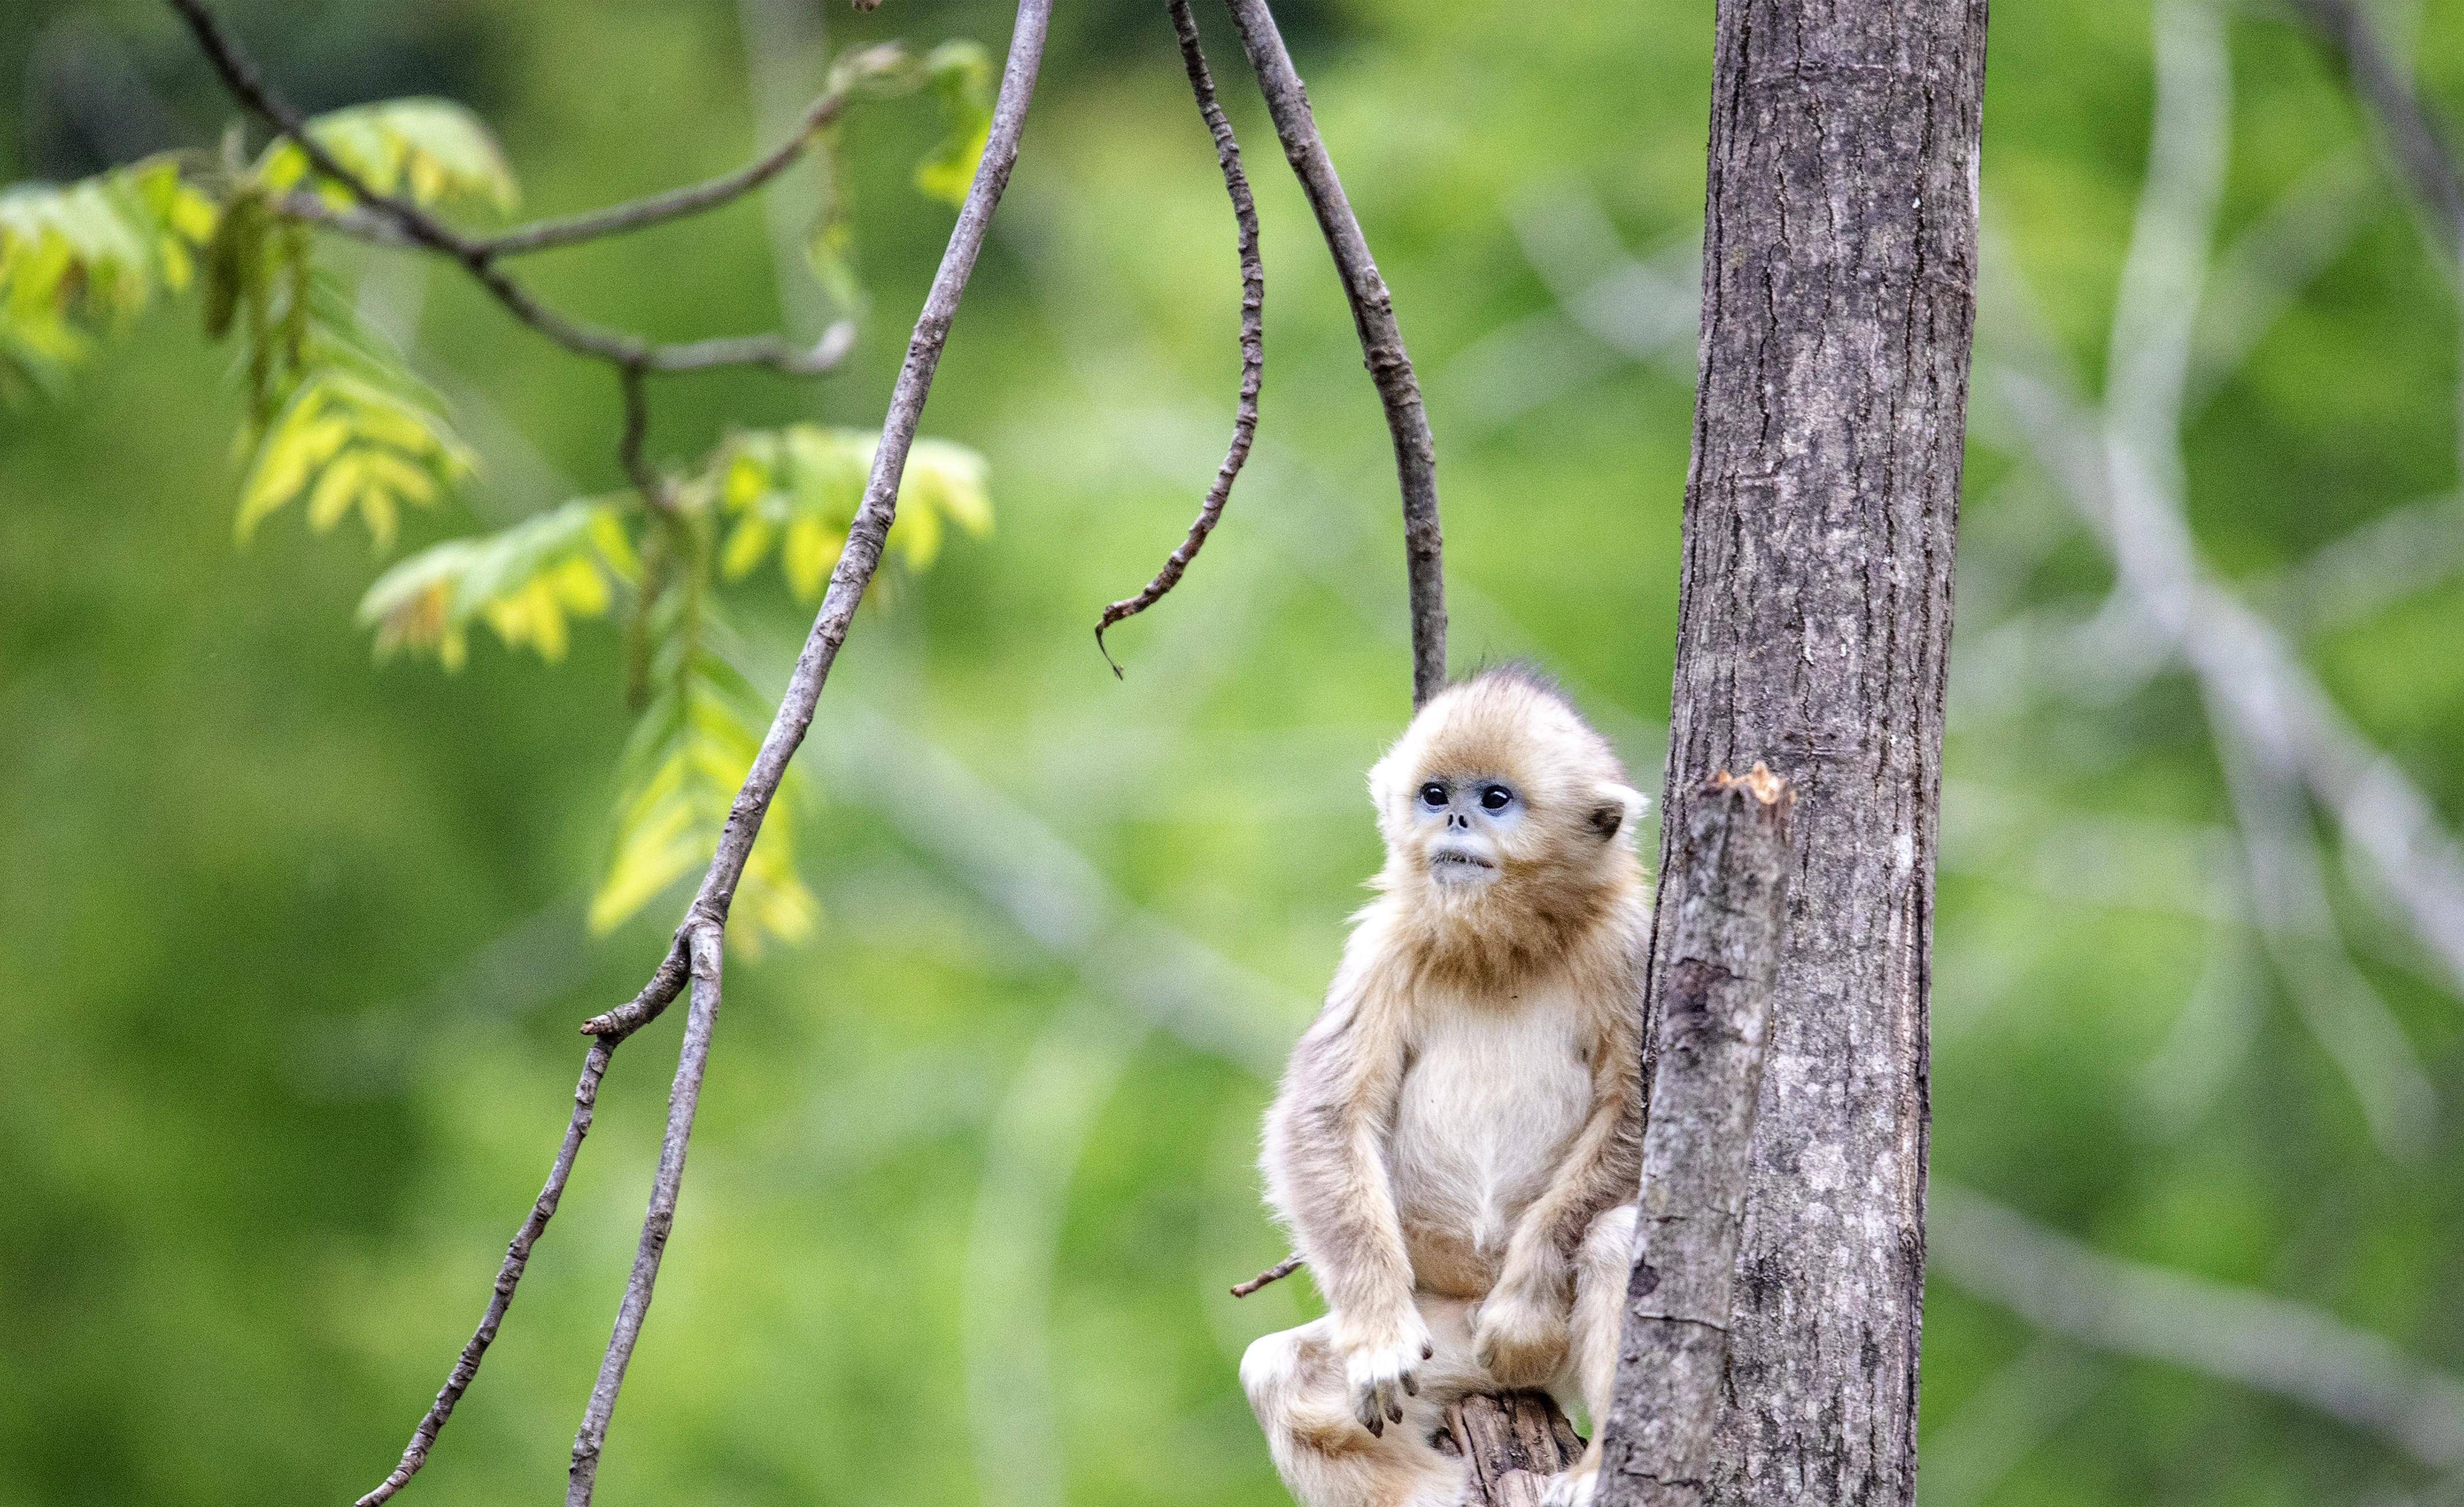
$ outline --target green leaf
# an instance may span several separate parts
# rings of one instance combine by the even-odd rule
[[[68,185],[27,184],[0,190],[0,385],[11,399],[29,388],[50,390],[93,348],[86,330],[98,326],[121,330],[162,292],[183,289],[193,274],[195,253],[213,230],[213,208],[180,179],[177,161],[165,154]]]
[[[474,470],[473,459],[441,416],[402,394],[331,366],[312,369],[295,384],[258,440],[243,485],[235,523],[235,535],[244,544],[265,519],[297,499],[306,499],[310,527],[320,532],[356,508],[380,550],[391,546],[401,504],[427,507],[436,500],[444,484],[460,480]]]
[[[698,591],[685,587],[673,593],[678,608],[663,615],[666,636],[659,652],[663,687],[646,710],[620,765],[616,831],[609,863],[589,908],[595,930],[610,930],[707,864],[767,725],[769,711],[761,697],[700,640],[715,630]],[[791,772],[774,800],[736,892],[733,933],[756,951],[765,940],[794,941],[809,933],[819,914],[814,898],[796,872],[793,857],[798,776]]]
[[[988,55],[978,43],[961,40],[941,44],[924,60],[930,87],[941,103],[946,124],[945,140],[915,170],[915,184],[921,191],[956,206],[963,205],[987,142],[992,117],[993,69]]]
[[[722,579],[740,580],[776,554],[790,589],[803,601],[818,599],[842,549],[869,482],[879,438],[868,431],[798,424],[781,430],[738,434],[725,446],[697,480],[734,521],[717,557]],[[985,534],[993,524],[985,461],[978,451],[947,441],[925,438],[912,448],[888,544],[909,569],[921,571],[935,562],[950,524],[973,537]]]
[[[359,104],[309,120],[308,135],[376,192],[404,195],[424,206],[459,198],[480,200],[504,212],[518,202],[516,181],[497,142],[474,115],[454,101],[426,97]],[[254,180],[277,195],[299,186],[310,177],[310,163],[297,143],[285,137],[270,144],[253,169]],[[317,190],[334,203],[347,203],[347,195],[335,185],[317,184]]]
[[[434,650],[449,669],[458,667],[466,653],[468,629],[474,621],[485,622],[508,647],[529,646],[552,663],[561,659],[569,646],[571,619],[604,617],[612,605],[614,584],[632,579],[640,565],[625,529],[628,497],[576,499],[492,535],[448,540],[395,564],[369,588],[359,608],[360,622],[373,628],[380,657],[403,648]],[[329,465],[327,476],[353,460],[371,468],[373,480],[407,498],[401,456],[371,450]],[[311,501],[312,522],[320,501]]]

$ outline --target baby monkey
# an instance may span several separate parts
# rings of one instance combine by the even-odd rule
[[[1359,913],[1321,1015],[1296,1045],[1265,1125],[1262,1161],[1269,1197],[1332,1310],[1318,1321],[1253,1343],[1240,1376],[1284,1480],[1304,1507],[1454,1507],[1463,1490],[1464,1461],[1440,1449],[1445,1405],[1472,1391],[1538,1387],[1604,1418],[1617,1357],[1639,1177],[1641,977],[1650,906],[1631,830],[1642,805],[1610,746],[1543,676],[1507,667],[1455,685],[1429,702],[1369,776],[1386,857],[1375,900]],[[1596,1477],[1597,1447],[1549,1486],[1551,1507],[1582,1507]]]

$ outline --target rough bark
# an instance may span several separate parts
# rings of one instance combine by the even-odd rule
[[[1719,775],[1698,797],[1669,867],[1669,992],[1660,1010],[1633,1269],[1615,1397],[1603,1429],[1603,1469],[1643,1507],[1693,1507],[1703,1501],[1728,1351],[1736,1256],[1748,1185],[1759,1086],[1764,1073],[1788,883],[1790,791],[1760,764],[1743,779]]]
[[[1762,757],[1796,790],[1790,904],[1739,1256],[1727,1373],[1707,1496],[1714,1503],[1912,1502],[1928,1110],[1926,1013],[1940,753],[1976,254],[1976,178],[1987,9],[1982,0],[1721,0],[1716,22],[1697,417],[1688,489],[1651,1001],[1671,996],[1678,910],[1668,852],[1690,827],[1704,773]],[[1640,1499],[1632,1474],[1603,1478],[1601,1501],[1622,1507]]]

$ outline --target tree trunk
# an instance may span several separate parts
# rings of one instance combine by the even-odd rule
[[[1603,1427],[1604,1469],[1638,1487],[1637,1507],[1700,1507],[1714,1454],[1721,1391],[1727,1363],[1736,1257],[1749,1175],[1760,1082],[1765,1070],[1791,856],[1788,835],[1791,792],[1759,764],[1743,779],[1715,775],[1712,788],[1698,793],[1681,845],[1672,850],[1668,931],[1670,992],[1660,1014],[1634,1253],[1617,1390]]]
[[[1794,863],[1736,1275],[1727,1377],[1708,1476],[1708,1499],[1720,1503],[1912,1502],[1927,1122],[1926,1001],[1941,740],[1975,265],[1977,164],[1987,6],[1980,0],[1719,0],[1710,126],[1700,385],[1684,520],[1683,568],[1647,1035],[1671,986],[1672,857],[1709,773],[1764,760],[1795,789]],[[1619,1448],[1626,1468],[1602,1476],[1603,1507],[1635,1507],[1649,1463]]]

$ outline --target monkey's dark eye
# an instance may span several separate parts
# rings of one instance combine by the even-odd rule
[[[1419,797],[1424,804],[1432,808],[1441,808],[1446,804],[1446,793],[1442,784],[1433,781],[1423,785],[1419,792]]]
[[[1512,800],[1512,794],[1507,788],[1501,785],[1489,785],[1481,794],[1481,804],[1485,810],[1494,813],[1504,810]]]

